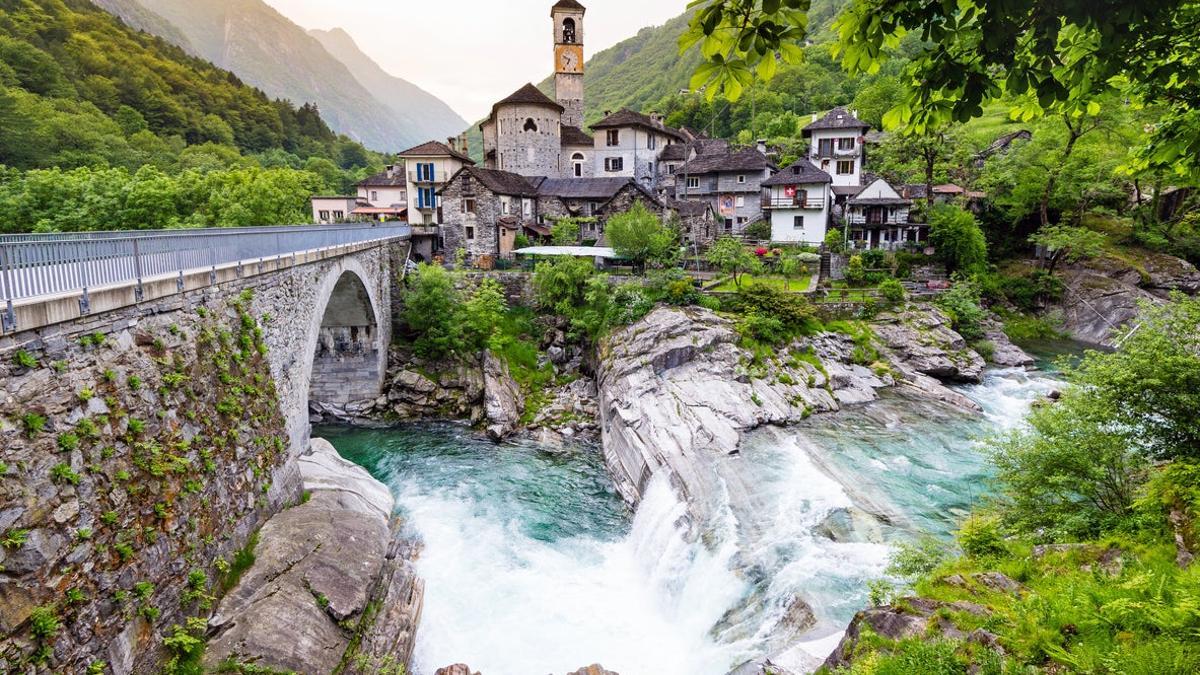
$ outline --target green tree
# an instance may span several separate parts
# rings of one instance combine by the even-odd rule
[[[650,210],[639,200],[628,211],[614,215],[607,222],[605,228],[605,238],[618,256],[632,261],[638,269],[644,269],[648,262],[659,267],[670,267],[677,263],[680,255],[679,230],[672,224],[666,223],[657,215]]]
[[[470,345],[477,349],[496,348],[495,339],[500,329],[501,321],[508,308],[503,289],[497,279],[485,278],[477,286],[463,307],[463,320]]]
[[[1200,175],[1200,89],[1191,84],[1200,80],[1200,62],[1193,57],[1200,38],[1200,6],[1192,0],[1152,0],[1132,6],[1122,0],[1066,0],[1050,5],[1034,0],[980,0],[934,3],[924,0],[853,0],[836,21],[837,54],[852,74],[876,72],[904,34],[916,34],[924,39],[909,46],[905,76],[913,85],[906,100],[892,110],[892,121],[917,133],[982,115],[985,104],[1007,97],[1026,120],[1050,110],[1069,115],[1096,111],[1096,99],[1111,91],[1140,104],[1165,106],[1168,110],[1133,164],[1135,170],[1154,169],[1177,175]],[[692,84],[712,83],[712,91],[735,101],[756,76],[768,82],[776,73],[776,52],[790,60],[802,57],[810,0],[700,0],[681,48],[700,43],[703,60]]]
[[[712,245],[706,255],[706,260],[721,271],[732,276],[736,287],[741,288],[741,279],[744,274],[751,271],[759,264],[757,258],[739,241],[732,237],[722,237]]]
[[[937,258],[943,262],[951,272],[960,271],[969,273],[983,270],[987,262],[987,241],[974,215],[958,206],[944,204],[935,206],[930,212],[929,221],[930,225],[929,242],[936,250]]]
[[[593,222],[593,219],[586,219],[570,217],[561,217],[554,221],[551,227],[551,240],[553,245],[558,246],[575,246],[579,245],[581,236],[581,225],[585,222]]]
[[[454,284],[454,279],[450,272],[439,266],[421,263],[415,274],[408,276],[408,285],[403,296],[405,324],[414,337],[414,349],[420,355],[432,359],[444,358],[462,351],[465,346],[461,316],[459,309],[461,298]]]
[[[1060,261],[1072,264],[1082,260],[1097,257],[1103,252],[1107,239],[1103,234],[1086,228],[1061,225],[1052,225],[1044,227],[1029,239],[1031,243],[1044,247],[1048,255],[1046,272],[1052,275]]]
[[[790,255],[784,255],[779,262],[778,268],[785,281],[785,290],[790,291],[790,285],[792,280],[803,273],[807,274],[807,269],[800,261],[798,257]]]

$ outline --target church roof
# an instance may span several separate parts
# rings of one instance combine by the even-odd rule
[[[578,127],[564,125],[562,128],[562,137],[561,141],[563,146],[591,146],[595,143],[593,137]]]
[[[807,159],[802,159],[785,168],[775,175],[761,184],[765,186],[825,183],[832,183],[832,178],[828,173],[817,168]]]
[[[436,141],[428,141],[399,153],[399,157],[450,156],[460,160],[472,164],[476,163],[470,157],[449,147],[447,144]]]
[[[564,111],[564,107],[551,99],[531,83],[528,83],[509,96],[496,103],[493,107],[493,116],[497,108],[504,105],[536,105],[550,107],[554,108],[561,112]]]
[[[869,125],[856,118],[853,114],[844,107],[837,107],[830,111],[823,117],[816,120],[804,127],[803,132],[807,133],[816,130],[839,129],[868,129]]]
[[[581,4],[575,0],[559,0],[552,8],[552,13],[556,10],[571,10],[585,12],[586,8]]]
[[[625,108],[617,112],[609,114],[603,119],[591,126],[592,130],[598,129],[636,126],[650,129],[674,136],[682,140],[687,140],[685,136],[678,130],[656,121],[649,116]]]

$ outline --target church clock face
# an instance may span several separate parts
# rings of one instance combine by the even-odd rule
[[[583,61],[582,58],[582,49],[577,46],[562,46],[559,48],[558,61],[558,68],[559,72],[568,73],[578,73],[582,72]]]

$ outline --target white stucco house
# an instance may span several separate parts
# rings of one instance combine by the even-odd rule
[[[812,164],[808,158],[803,158],[786,167],[764,182],[763,209],[771,224],[771,242],[805,243],[816,245],[823,243],[829,226],[832,197],[832,177]]]
[[[338,224],[356,221],[353,211],[358,207],[358,199],[353,196],[312,196],[311,201],[313,224]]]
[[[857,248],[879,248],[892,250],[922,244],[928,237],[928,225],[910,222],[911,200],[905,198],[883,178],[877,178],[847,200],[845,217],[848,241]]]

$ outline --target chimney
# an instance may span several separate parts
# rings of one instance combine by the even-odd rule
[[[757,142],[757,147],[758,151],[764,155],[764,156],[768,154],[767,141],[766,139],[759,139]]]
[[[851,118],[852,117],[857,118],[858,116],[858,111],[855,109],[850,111]]]
[[[464,131],[460,137],[460,152],[465,155],[469,155],[469,147],[468,134]]]
[[[451,150],[457,152],[457,137],[449,137],[447,140],[447,144]]]
[[[818,114],[816,113],[812,113],[811,117],[811,121],[813,122],[817,122],[818,120]]]
[[[663,116],[657,111],[652,111],[648,114],[652,122],[657,125],[661,125],[663,122]]]
[[[611,115],[613,111],[609,110],[604,110],[603,115],[603,117],[607,117]]]
[[[386,175],[388,179],[394,178],[395,172],[395,165],[386,165]]]

